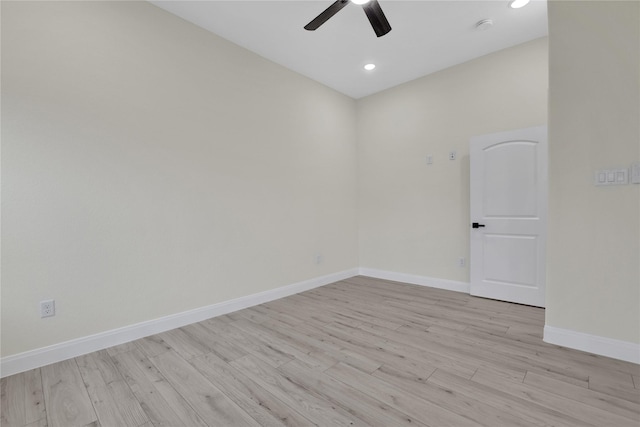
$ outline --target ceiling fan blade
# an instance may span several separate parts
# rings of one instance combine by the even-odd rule
[[[307,30],[312,31],[318,28],[348,4],[350,0],[337,0],[304,27]]]
[[[388,33],[392,29],[388,21],[377,0],[371,0],[362,6],[377,36],[380,37]]]

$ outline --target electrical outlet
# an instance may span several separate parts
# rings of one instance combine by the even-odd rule
[[[455,160],[456,158],[456,152],[455,150],[451,150],[449,153],[449,160]]]
[[[463,257],[458,259],[458,265],[460,268],[464,268],[466,264],[466,259]]]
[[[40,302],[40,312],[41,318],[50,317],[55,316],[55,300],[46,300]]]
[[[322,263],[323,262],[323,258],[322,254],[317,254],[315,258],[316,265],[317,263],[318,265]]]
[[[427,155],[426,159],[426,163],[429,165],[433,164],[433,156],[431,155]]]

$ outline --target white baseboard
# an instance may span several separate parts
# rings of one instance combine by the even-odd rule
[[[274,289],[203,307],[124,327],[14,355],[5,357],[0,360],[0,377],[4,377],[124,343],[191,324],[197,322],[312,289],[359,275],[466,293],[469,293],[469,283],[366,268],[354,268]],[[640,344],[606,338],[549,326],[544,326],[544,341],[553,344],[640,364]]]
[[[389,280],[417,285],[454,291],[466,293],[468,294],[470,290],[470,286],[468,282],[462,282],[436,278],[394,272],[361,267],[359,270],[360,275],[372,277],[380,279]]]
[[[315,278],[278,288],[199,308],[128,326],[76,339],[10,356],[5,357],[0,360],[0,376],[4,377],[117,345],[198,322],[245,308],[281,298],[352,277],[358,275],[358,268],[352,269]]]
[[[640,364],[640,344],[603,337],[565,329],[544,325],[544,331],[543,340],[548,343],[609,357],[634,363]]]

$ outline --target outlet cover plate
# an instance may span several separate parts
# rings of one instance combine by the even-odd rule
[[[55,316],[55,300],[45,300],[40,302],[40,312],[41,318],[50,317]]]

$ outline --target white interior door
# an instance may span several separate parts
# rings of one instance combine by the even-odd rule
[[[545,307],[545,263],[547,196],[547,126],[536,127],[475,137],[470,140],[470,186],[471,204],[470,291],[472,295],[542,307]]]

